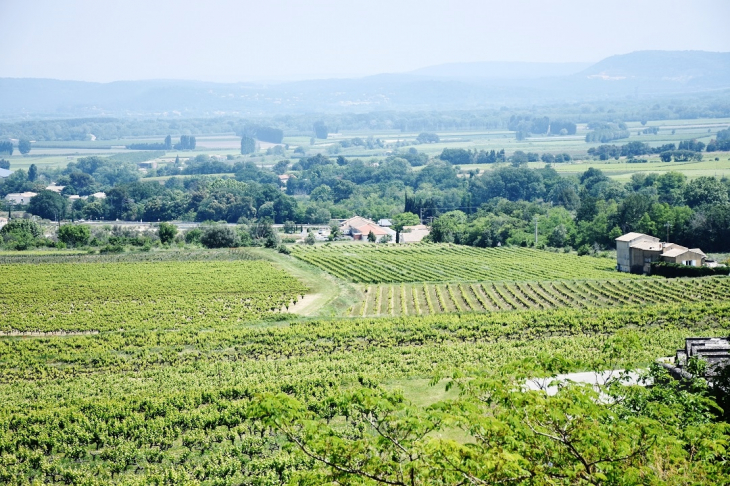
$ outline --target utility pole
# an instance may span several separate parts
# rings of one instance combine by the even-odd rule
[[[420,220],[420,224],[423,224],[423,209],[425,209],[421,207],[419,210]]]
[[[537,249],[538,241],[538,217],[536,216],[534,217],[535,227],[535,246]]]
[[[666,242],[669,243],[669,230],[671,226],[671,224],[668,220],[665,224],[666,230]]]

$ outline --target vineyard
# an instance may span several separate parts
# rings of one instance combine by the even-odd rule
[[[308,291],[299,281],[265,261],[235,260],[231,261],[166,261],[142,263],[23,264],[0,266],[0,278],[6,291],[0,295],[0,331],[6,333],[16,331],[100,331],[126,329],[164,329],[217,327],[225,323],[243,322],[273,317]]]
[[[436,370],[464,369],[475,366],[494,369],[512,360],[535,356],[547,350],[553,355],[569,356],[577,367],[589,367],[605,356],[605,345],[613,333],[629,329],[642,347],[629,357],[643,363],[674,352],[686,336],[704,333],[727,334],[730,304],[693,304],[580,310],[572,309],[377,319],[358,319],[265,324],[261,326],[238,325],[229,321],[214,329],[149,330],[141,329],[81,336],[0,339],[0,393],[4,398],[0,407],[0,483],[21,485],[36,482],[50,484],[241,484],[274,485],[288,482],[296,472],[311,470],[313,463],[282,442],[282,436],[260,419],[259,393],[284,391],[324,414],[342,390],[361,383],[429,376]]]
[[[509,281],[544,281],[568,279],[573,280],[631,279],[636,277],[629,274],[618,274],[615,270],[615,261],[607,258],[579,257],[575,255],[557,253],[525,248],[506,247],[498,248],[480,248],[443,244],[421,244],[404,246],[349,245],[308,247],[295,246],[294,256],[338,277],[358,283],[443,282],[468,281],[492,282]]]
[[[364,286],[365,300],[350,309],[349,316],[376,316],[427,315],[447,312],[494,311],[507,311],[533,309],[582,308],[630,305],[665,304],[726,300],[730,292],[730,278],[696,278],[692,279],[598,280],[580,280],[472,283],[468,282],[441,284],[411,283],[373,285]]]
[[[612,369],[673,354],[688,335],[726,335],[730,327],[730,278],[640,279],[615,273],[609,260],[518,249],[483,250],[442,245],[425,245],[402,249],[364,247],[300,249],[296,256],[305,261],[347,262],[351,250],[359,261],[341,274],[358,269],[359,279],[379,277],[378,268],[392,268],[386,277],[402,281],[359,284],[367,297],[343,319],[302,319],[284,312],[307,292],[307,287],[282,269],[282,258],[312,270],[314,278],[324,275],[319,269],[275,253],[268,262],[263,252],[229,251],[131,255],[27,255],[0,266],[5,289],[0,301],[0,484],[130,484],[281,485],[317,467],[264,419],[267,393],[284,393],[325,416],[345,393],[363,386],[423,383],[435,375],[470,369],[495,370],[514,361],[544,355],[567,358],[570,370],[604,369],[609,359]],[[617,358],[607,346],[615,335],[628,335],[637,347]],[[405,275],[425,279],[414,284]],[[450,263],[439,266],[440,254]]]

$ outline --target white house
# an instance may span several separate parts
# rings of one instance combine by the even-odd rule
[[[24,192],[22,193],[11,193],[5,196],[5,200],[14,205],[23,205],[28,204],[31,198],[37,195],[37,193],[31,192]]]

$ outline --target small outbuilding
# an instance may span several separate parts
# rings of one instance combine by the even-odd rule
[[[672,243],[662,242],[658,238],[640,233],[628,233],[616,238],[617,260],[617,271],[628,272],[640,274],[650,274],[652,262],[663,261],[690,266],[704,266],[707,256],[698,248],[690,249],[686,247]]]

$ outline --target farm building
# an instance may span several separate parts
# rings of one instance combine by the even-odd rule
[[[66,187],[64,186],[57,185],[52,183],[44,189],[54,192],[55,192],[60,194],[63,190]]]
[[[617,271],[648,274],[651,270],[651,262],[663,261],[691,266],[701,266],[705,265],[706,255],[698,248],[690,249],[686,247],[672,243],[661,242],[658,238],[640,233],[628,233],[616,238],[617,260]]]
[[[370,219],[358,216],[355,216],[340,223],[340,230],[342,234],[350,236],[355,240],[366,240],[369,233],[372,232],[379,239],[384,236],[389,235],[395,240],[395,231],[389,228],[385,228],[380,226]]]
[[[417,243],[422,241],[426,236],[430,234],[430,228],[425,225],[415,225],[413,226],[405,226],[402,231],[400,235],[400,243]]]
[[[360,227],[367,224],[371,224],[376,225],[373,221],[363,217],[355,216],[348,219],[342,220],[340,223],[340,230],[342,234],[347,235],[351,235],[352,228]]]
[[[24,192],[22,193],[10,193],[5,196],[5,200],[14,205],[23,205],[28,204],[31,198],[37,195],[36,193],[32,192]]]
[[[142,170],[153,169],[157,169],[158,167],[158,160],[155,159],[155,160],[140,162],[137,164],[139,169]]]

